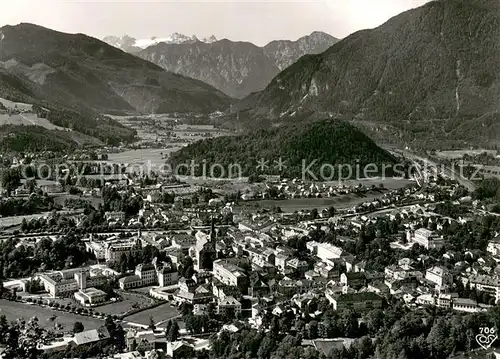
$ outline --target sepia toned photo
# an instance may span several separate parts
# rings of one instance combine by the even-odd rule
[[[500,359],[500,131],[500,0],[1,0],[0,5],[0,359]]]

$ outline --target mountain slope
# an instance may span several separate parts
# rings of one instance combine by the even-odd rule
[[[280,40],[272,41],[263,48],[265,55],[270,58],[280,70],[283,70],[292,64],[303,55],[310,54],[317,54],[321,53],[338,41],[338,40],[323,32],[316,31],[308,35],[302,37],[295,41],[285,40]]]
[[[494,144],[500,141],[500,133],[484,131],[486,138],[477,138],[477,131],[469,131],[475,127],[483,127],[495,122],[491,120],[500,109],[500,3],[494,0],[439,0],[400,14],[376,29],[359,31],[340,41],[322,54],[304,57],[274,78],[264,91],[235,106],[240,111],[247,110],[249,119],[269,119],[276,123],[301,117],[301,113],[313,111],[319,114],[353,119],[365,129],[384,138],[390,133],[393,140],[414,146],[418,144],[425,147],[448,146],[460,146],[471,144]],[[484,116],[490,120],[483,121]]]
[[[338,165],[352,165],[352,175],[356,176],[355,166],[359,165],[362,173],[363,166],[371,163],[377,165],[377,169],[382,171],[382,164],[392,164],[396,161],[390,154],[380,148],[369,138],[353,126],[343,121],[333,120],[318,120],[305,125],[293,124],[279,128],[265,129],[255,131],[245,135],[229,137],[221,137],[202,140],[183,148],[172,155],[169,161],[173,168],[195,170],[193,174],[198,176],[203,175],[203,168],[201,164],[206,163],[206,174],[214,172],[215,176],[227,177],[232,167],[233,175],[238,173],[233,165],[241,165],[241,175],[245,176],[262,173],[267,174],[281,174],[288,177],[300,177],[312,174],[311,178],[318,177],[326,177],[336,178],[340,172]],[[334,166],[333,175],[330,167],[321,170],[321,165]],[[261,159],[266,160],[264,168],[259,166]],[[277,164],[281,158],[284,166],[280,169]],[[220,172],[220,165],[224,170],[224,176]],[[310,169],[308,173],[304,173],[304,168]],[[386,174],[391,175],[391,171],[387,169]],[[348,173],[341,172],[346,178]],[[183,175],[188,173],[178,173]]]
[[[190,37],[179,33],[175,33],[165,38],[153,37],[149,39],[136,39],[127,35],[121,37],[113,36],[107,36],[103,38],[103,41],[126,52],[133,53],[138,52],[148,47],[159,43],[176,44],[201,42],[210,43],[217,41],[217,38],[213,35],[208,38],[200,39],[194,35]]]
[[[100,112],[149,112],[153,111],[172,112],[210,112],[226,108],[229,104],[229,98],[219,91],[199,81],[165,71],[160,67],[117,49],[101,41],[82,34],[66,34],[41,27],[36,25],[24,23],[16,26],[6,26],[0,29],[4,36],[2,57],[6,71],[29,85],[36,94],[35,98],[58,103],[66,107],[84,107]]]
[[[217,88],[230,96],[241,98],[253,92],[262,90],[279,71],[292,63],[302,56],[309,53],[319,53],[325,50],[338,40],[327,34],[319,32],[315,32],[310,35],[303,37],[296,41],[274,41],[264,47],[260,47],[248,42],[234,42],[226,39],[209,43],[199,41],[176,44],[159,43],[137,53],[137,56],[157,64],[168,70],[201,80]]]

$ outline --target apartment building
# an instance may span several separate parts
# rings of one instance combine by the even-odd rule
[[[220,259],[213,262],[213,269],[214,277],[218,280],[224,284],[231,286],[242,286],[249,281],[243,270],[235,265],[226,260]]]
[[[426,249],[430,249],[442,246],[444,244],[444,240],[436,235],[434,231],[429,230],[425,228],[418,228],[414,233],[412,238],[412,242],[420,245],[426,248]]]
[[[119,285],[120,289],[125,290],[147,286],[158,285],[161,287],[177,284],[178,280],[178,274],[176,266],[174,264],[166,263],[157,263],[155,260],[154,263],[140,264],[136,267],[134,275],[124,277],[119,280]]]
[[[376,294],[371,292],[363,292],[359,293],[354,293],[342,294],[336,297],[332,297],[330,300],[334,310],[353,309],[359,311],[369,310],[377,308],[382,308],[383,304],[382,298]]]
[[[49,293],[52,298],[61,297],[68,297],[73,296],[75,292],[89,288],[102,286],[107,282],[108,277],[104,275],[90,275],[92,274],[89,268],[81,268],[77,269],[74,269],[44,273],[37,276],[40,280],[45,290]]]

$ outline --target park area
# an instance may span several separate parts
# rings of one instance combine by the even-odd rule
[[[436,156],[445,159],[460,159],[466,154],[470,156],[477,156],[482,154],[483,153],[487,153],[493,156],[497,155],[495,150],[475,149],[477,150],[466,149],[464,150],[456,150],[442,151],[436,152]]]
[[[313,198],[295,198],[280,200],[267,199],[244,202],[240,202],[239,206],[243,208],[255,206],[262,208],[267,208],[280,207],[282,211],[290,213],[295,211],[306,210],[310,210],[314,208],[323,209],[332,206],[338,209],[343,208],[347,208],[355,206],[365,202],[369,202],[383,197],[387,190],[397,189],[413,183],[411,180],[403,179],[396,179],[391,178],[383,180],[371,179],[355,181],[347,181],[344,185],[354,186],[361,184],[367,187],[374,186],[378,188],[362,194],[353,193],[331,197]],[[332,182],[327,182],[324,184],[335,186],[339,183],[334,181]],[[382,183],[384,186],[385,190],[379,190],[378,187]]]
[[[165,303],[153,308],[131,315],[124,318],[124,322],[125,321],[132,323],[136,323],[144,325],[150,325],[150,318],[152,317],[157,327],[165,327],[170,319],[177,317],[179,314],[177,308],[168,303]]]
[[[63,312],[38,306],[4,300],[0,300],[0,315],[5,315],[8,321],[14,321],[20,318],[27,320],[33,317],[38,317],[40,326],[46,328],[53,328],[57,325],[61,325],[64,331],[71,331],[75,322],[81,322],[87,330],[98,328],[104,324],[103,320],[71,313]]]

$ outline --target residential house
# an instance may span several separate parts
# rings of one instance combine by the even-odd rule
[[[444,240],[436,235],[434,231],[429,230],[425,228],[420,228],[415,231],[412,240],[413,243],[416,243],[428,249],[436,248],[444,244]]]
[[[75,334],[73,341],[75,346],[81,346],[92,345],[99,342],[105,342],[110,340],[110,335],[106,327],[99,327],[101,328],[89,330],[78,333]]]
[[[351,287],[355,289],[359,289],[365,286],[366,286],[366,278],[364,273],[362,272],[349,272],[347,273],[342,273],[340,277],[340,282],[342,285]]]
[[[363,292],[357,293],[342,294],[336,297],[332,298],[331,303],[333,305],[333,309],[336,310],[353,309],[359,311],[369,310],[378,308],[382,308],[383,304],[383,299],[375,293],[369,292]]]
[[[218,314],[224,314],[227,316],[238,316],[241,312],[241,303],[232,296],[226,296],[223,300],[219,300],[217,310],[218,310]]]
[[[449,271],[444,267],[436,266],[431,268],[426,271],[425,279],[435,284],[437,289],[439,290],[448,285],[451,285],[453,282],[453,277]]]

